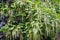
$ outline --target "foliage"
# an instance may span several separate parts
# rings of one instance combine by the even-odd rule
[[[21,39],[19,40],[46,40],[44,39],[49,40],[56,40],[56,35],[59,31],[60,33],[59,29],[60,29],[59,25],[60,27],[60,1],[58,0],[44,0],[46,1],[42,0],[13,0],[13,3],[10,4],[10,6],[5,3],[1,2],[3,3],[0,3],[0,14],[5,15],[7,18],[8,16],[7,22],[4,27],[3,26],[0,30],[6,33],[6,35],[8,35],[10,31],[13,36],[16,35],[16,31],[17,32],[21,34],[20,37]]]

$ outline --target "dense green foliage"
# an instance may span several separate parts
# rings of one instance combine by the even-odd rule
[[[16,32],[20,33],[20,40],[45,40],[43,39],[50,40],[56,40],[56,36],[58,32],[60,32],[59,28],[60,30],[60,0],[44,0],[46,1],[42,0],[13,0],[13,1],[10,5],[10,6],[5,3],[1,2],[3,3],[0,3],[0,14],[7,16],[5,17],[10,17],[6,20],[8,20],[5,26],[1,28],[1,31],[5,32],[7,37],[10,32],[12,34],[12,36],[16,35]]]

